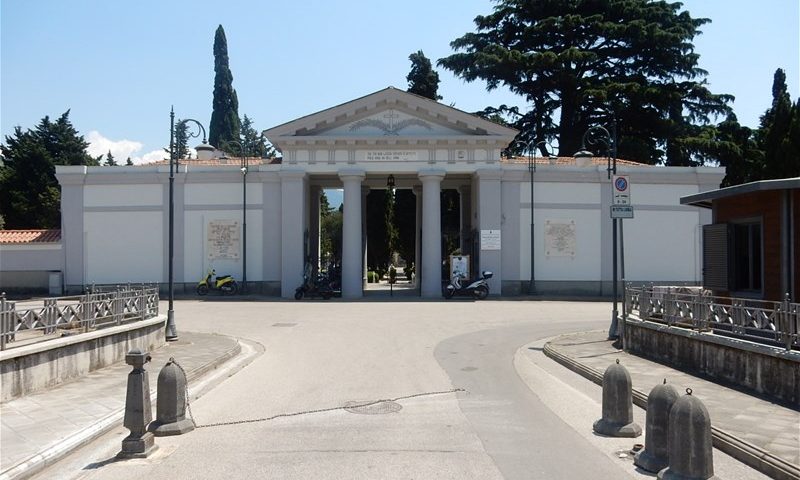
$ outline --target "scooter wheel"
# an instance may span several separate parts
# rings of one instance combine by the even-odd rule
[[[445,288],[444,291],[444,296],[446,299],[450,299],[454,296],[455,290],[450,288]]]
[[[197,294],[201,296],[204,296],[208,294],[209,290],[208,286],[206,285],[198,285],[196,289]]]
[[[294,296],[295,300],[301,300],[303,297],[304,293],[302,289],[297,289]]]
[[[488,288],[482,285],[477,287],[476,288],[474,292],[475,298],[479,299],[480,300],[487,298],[489,292]]]

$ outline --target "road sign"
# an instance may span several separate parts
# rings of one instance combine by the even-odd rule
[[[634,213],[632,205],[610,205],[611,213],[611,218],[634,218]]]
[[[613,205],[630,205],[630,186],[629,177],[626,175],[613,175]]]

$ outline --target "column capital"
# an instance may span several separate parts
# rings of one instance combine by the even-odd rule
[[[350,180],[356,180],[360,182],[364,180],[366,176],[365,170],[361,169],[342,169],[338,173],[339,178],[343,181]]]
[[[427,169],[418,171],[418,176],[422,181],[431,180],[435,180],[440,181],[444,178],[446,174],[445,170],[439,169]]]
[[[422,194],[422,186],[418,185],[413,185],[412,187],[412,191],[415,196],[418,196]]]
[[[279,173],[281,180],[301,180],[306,178],[306,172],[303,170],[281,170]]]
[[[480,169],[475,171],[475,176],[480,180],[501,180],[503,175],[502,169]]]

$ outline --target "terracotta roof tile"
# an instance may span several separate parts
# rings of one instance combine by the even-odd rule
[[[518,156],[516,157],[504,157],[501,159],[501,163],[517,164],[528,164],[528,156]],[[554,160],[556,165],[575,165],[576,161],[574,157],[568,156],[570,157],[558,157]],[[652,166],[648,164],[622,159],[617,159],[616,161],[617,165],[642,166]],[[607,157],[591,157],[592,164],[597,165],[607,165]],[[550,164],[550,158],[538,156],[535,159],[535,165],[545,165]]]
[[[230,157],[225,159],[219,158],[214,158],[206,160],[192,159],[186,159],[180,160],[180,164],[185,165],[224,166],[222,165],[233,166],[239,166],[242,160],[238,157]],[[280,157],[272,158],[248,157],[248,166],[274,164],[278,164],[282,162]],[[163,165],[168,165],[170,160],[166,159],[140,165],[142,166]]]
[[[0,244],[19,244],[42,243],[58,243],[61,239],[61,229],[31,229],[29,230],[0,230]]]

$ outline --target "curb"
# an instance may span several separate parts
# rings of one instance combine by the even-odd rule
[[[780,458],[725,431],[712,425],[712,441],[714,447],[754,469],[777,480],[800,480],[800,467]],[[544,345],[543,353],[547,356],[563,366],[601,386],[603,375],[600,371],[582,364],[570,357],[561,353],[548,342]],[[648,395],[632,387],[632,402],[646,411]]]
[[[17,463],[0,474],[0,480],[23,480],[39,473],[86,444],[93,441],[112,430],[122,425],[124,414],[124,407],[110,413],[94,424],[79,431],[63,439],[53,446]],[[201,385],[198,391],[189,393],[193,400],[200,397],[226,378],[232,375],[251,362],[265,351],[264,347],[258,343],[237,338],[234,346],[210,362],[187,372],[187,385],[191,382],[199,379],[240,354],[242,350],[241,342],[245,342],[248,346],[250,356],[234,366],[229,374],[215,379],[211,384]],[[150,390],[151,404],[157,400],[157,387]]]

